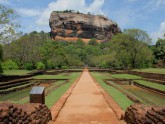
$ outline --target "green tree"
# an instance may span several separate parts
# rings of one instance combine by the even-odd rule
[[[3,53],[2,49],[2,45],[0,43],[0,74],[3,72],[2,67],[2,57]]]
[[[149,35],[147,34],[148,33],[140,29],[132,28],[134,29],[124,29],[124,32],[122,33],[130,35],[132,37],[137,41],[140,41],[149,45],[151,43],[151,39]]]
[[[0,31],[1,29],[0,36],[0,42],[4,44],[5,42],[6,44],[5,38],[9,36],[13,35],[17,32],[15,32],[15,28],[19,26],[18,23],[17,18],[18,20],[18,16],[14,10],[4,6],[0,4]]]
[[[37,62],[36,65],[35,63],[36,69],[45,69],[45,65],[41,62]]]
[[[165,61],[165,39],[158,39],[158,41],[156,43],[155,48],[155,52],[154,52],[156,59],[161,59]]]
[[[153,59],[152,52],[146,43],[146,41],[142,41],[130,32],[131,33],[126,32],[128,33],[119,34],[113,37],[111,43],[111,47],[112,51],[116,52],[117,65],[120,68],[136,68],[149,66],[150,64],[147,63],[152,63],[152,57]],[[134,31],[133,29],[133,34],[137,34]],[[130,29],[129,31],[131,31]]]
[[[33,70],[34,69],[34,65],[31,63],[29,62],[24,64],[24,69],[29,70]]]
[[[148,46],[151,42],[151,39],[148,34],[144,31],[139,29],[125,29],[124,32],[124,34],[128,34],[130,36],[129,49],[131,50],[130,52],[131,56],[132,60],[131,58],[133,68],[137,67],[136,66],[136,61],[137,61],[136,59],[138,58],[138,54],[140,53],[142,49],[148,49],[148,48],[147,44]],[[152,53],[150,52],[152,51],[148,50],[149,53]]]
[[[165,67],[165,38],[163,39],[164,38],[160,39],[160,37],[156,43],[154,51],[154,53],[156,60],[156,64],[157,64],[161,67]]]
[[[8,60],[4,62],[3,61],[2,66],[3,70],[17,70],[19,68],[17,63],[11,60]]]
[[[9,44],[5,44],[3,48],[3,50],[4,60],[11,59],[17,62],[22,69],[24,67],[24,63],[29,63],[29,62],[35,65],[35,63],[42,60],[41,49],[40,51],[41,46],[44,47],[44,42],[46,42],[49,38],[48,33],[40,32],[33,31],[33,32],[24,35],[15,41]]]

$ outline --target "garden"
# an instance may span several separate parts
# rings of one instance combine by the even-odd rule
[[[128,74],[114,74],[107,72],[92,72],[92,75],[96,80],[102,87],[102,88],[106,90],[106,91],[119,105],[123,110],[126,110],[126,108],[135,103],[142,103],[149,106],[154,105],[161,106],[165,106],[165,100],[164,102],[165,96],[165,85],[154,82],[146,81],[145,78],[144,78],[140,76]]]
[[[33,76],[29,77],[31,78],[26,78],[14,80],[12,80],[5,82],[0,82],[0,102],[7,102],[23,104],[29,102],[29,94],[33,86],[44,86],[45,88],[45,101],[46,105],[50,108],[67,90],[72,84],[80,75],[80,72],[72,72],[70,73],[64,72],[59,74],[53,75],[54,74],[50,75],[45,74]],[[31,72],[32,74],[32,71],[20,70],[22,71],[16,70],[9,70],[4,72],[4,75],[18,75],[24,75],[24,76]]]

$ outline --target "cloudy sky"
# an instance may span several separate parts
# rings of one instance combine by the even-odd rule
[[[85,13],[89,12],[95,14],[102,14],[107,16],[114,21],[116,21],[121,28],[123,31],[123,29],[132,28],[139,28],[148,32],[148,34],[152,37],[153,41],[153,45],[158,37],[162,38],[165,31],[165,0],[0,0],[0,4],[2,4],[11,8],[15,9],[20,16],[20,20],[22,28],[20,30],[24,32],[24,33],[34,31],[34,30],[39,31],[43,31],[41,30],[48,32],[50,31],[49,22],[48,23],[49,17],[51,12],[55,10],[64,10],[68,9],[79,11]]]

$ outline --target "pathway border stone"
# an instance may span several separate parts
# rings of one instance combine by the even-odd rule
[[[91,74],[89,71],[89,73],[90,75],[99,89],[100,89],[101,94],[103,95],[106,101],[115,114],[119,120],[123,120],[124,119],[124,115],[125,113],[121,108],[114,100],[104,89],[100,86],[96,80]]]
[[[52,121],[49,122],[49,124],[50,124],[56,121],[57,118],[61,110],[65,104],[69,96],[71,95],[72,91],[81,77],[83,73],[82,71],[81,74],[71,86],[64,94],[57,102],[58,103],[54,103],[56,104],[52,106],[50,110],[52,115]]]

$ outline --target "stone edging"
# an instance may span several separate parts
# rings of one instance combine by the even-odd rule
[[[55,105],[52,106],[50,110],[51,110],[52,117],[52,121],[48,123],[51,124],[53,120],[54,123],[55,122],[61,110],[64,106],[68,98],[71,94],[74,88],[81,77],[83,73],[83,71],[81,74],[71,86],[64,94],[55,104]]]
[[[123,120],[124,118],[124,113],[125,113],[120,107],[108,93],[97,83],[96,79],[92,76],[90,72],[89,73],[90,75],[97,86],[100,90],[101,93],[110,107],[113,111],[118,119],[119,120]]]
[[[134,81],[135,82],[133,82],[135,86],[145,89],[150,91],[161,95],[165,95],[165,91],[164,91],[154,88],[144,85],[143,85],[139,83]]]
[[[141,103],[141,101],[135,97],[133,95],[129,94],[123,90],[114,85],[110,83],[106,80],[103,81],[106,83],[106,84],[111,86],[118,90],[128,97],[129,99],[135,103]],[[115,83],[115,82],[114,81],[114,83]]]

